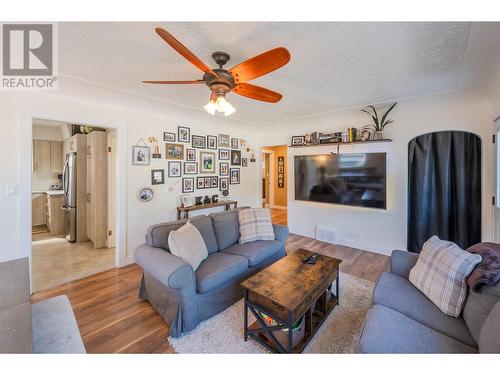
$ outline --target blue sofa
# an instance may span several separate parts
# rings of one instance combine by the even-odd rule
[[[371,308],[368,313],[358,341],[358,352],[363,353],[500,353],[500,283],[493,287],[483,287],[480,293],[469,291],[462,315],[457,318],[446,315],[412,284],[408,279],[410,271],[416,263],[419,255],[403,251],[393,251],[391,258],[391,270],[381,275],[374,290]]]
[[[155,225],[149,228],[146,237],[146,243],[137,248],[134,255],[135,261],[144,270],[140,288],[139,297],[144,300],[148,300],[170,328],[170,336],[177,337],[193,329],[202,321],[218,313],[240,299],[243,295],[240,283],[247,278],[285,256],[285,244],[288,233],[287,227],[280,225],[273,225],[276,239],[272,241],[257,241],[239,245],[239,223],[236,209],[224,212],[197,216],[189,220],[200,232],[206,244],[209,255],[195,271],[186,261],[169,253],[168,238],[170,231],[180,228],[187,220],[174,221]]]

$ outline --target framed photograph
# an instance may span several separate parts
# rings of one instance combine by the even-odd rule
[[[219,181],[219,190],[222,191],[228,190],[229,186],[229,178],[225,177],[226,178],[220,178]]]
[[[145,166],[149,165],[150,163],[150,148],[147,146],[139,146],[135,145],[134,147],[133,145],[132,160],[132,165]]]
[[[219,175],[222,176],[228,176],[229,174],[229,163],[220,163],[219,166]]]
[[[174,142],[176,141],[176,137],[175,133],[171,132],[164,132],[163,135],[163,140],[166,142]]]
[[[185,162],[183,163],[184,169],[183,173],[186,175],[194,174],[198,174],[198,164],[195,162]]]
[[[211,188],[217,188],[218,186],[218,178],[217,176],[213,176],[212,178],[211,176]]]
[[[168,162],[168,177],[181,177],[181,162],[179,161],[172,161]]]
[[[205,187],[204,181],[204,177],[197,177],[197,189],[204,189]]]
[[[151,184],[154,185],[164,184],[165,182],[165,178],[164,169],[155,169],[151,170]]]
[[[248,165],[248,160],[247,158],[243,158],[242,157],[241,162],[242,167],[247,167]]]
[[[229,150],[227,149],[219,149],[219,160],[229,160]]]
[[[192,138],[192,147],[195,148],[202,148],[202,149],[206,148],[206,138],[203,136],[193,135]]]
[[[282,165],[279,165],[278,168],[278,173],[283,173],[283,169],[284,170]]]
[[[212,184],[212,178],[210,177],[204,177],[204,188],[211,188]]]
[[[190,178],[183,178],[182,181],[182,193],[189,193],[194,192],[194,178],[192,177],[188,177]]]
[[[219,134],[218,137],[218,146],[221,147],[225,147],[229,148],[230,146],[230,136],[228,135],[223,134]]]
[[[234,149],[238,149],[239,140],[236,138],[231,138],[231,148]]]
[[[383,135],[382,132],[374,132],[372,137],[374,137],[371,139],[376,140],[381,140],[383,139]]]
[[[304,145],[306,143],[305,140],[305,136],[292,136],[292,138],[291,145],[294,146]]]
[[[137,196],[140,201],[145,202],[151,201],[154,195],[153,191],[152,189],[148,187],[144,187],[139,190]]]
[[[191,148],[187,148],[186,151],[186,161],[196,161],[196,150]]]
[[[181,196],[181,200],[183,207],[191,207],[195,205],[195,200],[191,195],[187,194]],[[183,186],[184,188],[184,183]]]
[[[240,169],[238,168],[231,168],[230,171],[230,184],[239,184],[240,182]]]
[[[166,159],[173,160],[183,160],[184,158],[184,145],[180,144],[167,143],[166,146]]]
[[[181,126],[178,126],[178,142],[180,142],[189,143],[190,139],[190,128]]]
[[[278,175],[278,186],[279,188],[283,188],[284,186],[284,179],[283,175]]]
[[[217,137],[215,136],[208,135],[207,138],[207,148],[210,149],[217,149]]]
[[[240,166],[241,164],[241,151],[239,150],[231,150],[231,165],[236,165]]]
[[[201,151],[200,154],[200,173],[215,173],[215,152],[211,152]]]

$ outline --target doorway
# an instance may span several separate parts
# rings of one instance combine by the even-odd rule
[[[285,145],[280,145],[276,146],[265,146],[262,150],[262,206],[270,208],[272,215],[273,223],[287,225],[288,205],[288,189],[287,184],[288,178],[287,174],[288,154],[288,147]]]
[[[114,243],[115,223],[115,202],[116,130],[107,128],[75,125],[63,122],[44,119],[33,119],[32,130],[32,227],[32,292],[40,291],[113,268],[116,264]]]

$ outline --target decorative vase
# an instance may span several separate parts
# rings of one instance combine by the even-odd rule
[[[383,132],[381,131],[375,131],[373,134],[373,140],[382,140],[383,138]]]

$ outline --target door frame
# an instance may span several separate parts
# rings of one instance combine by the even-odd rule
[[[493,144],[493,148],[492,152],[493,158],[492,162],[493,170],[493,188],[492,190],[495,201],[495,204],[493,205],[492,222],[492,233],[493,241],[497,243],[500,242],[500,170],[499,172],[500,164],[500,147],[497,145],[500,141],[500,115],[494,119],[493,124],[493,134],[495,141]]]
[[[115,267],[121,267],[127,265],[126,246],[126,211],[127,153],[127,124],[110,124],[107,119],[92,118],[84,111],[78,114],[77,118],[71,114],[63,112],[46,111],[39,109],[20,107],[19,112],[19,121],[20,127],[19,138],[20,142],[19,153],[20,166],[19,175],[19,235],[20,253],[29,259],[30,291],[32,280],[32,231],[31,227],[32,207],[31,199],[32,187],[31,165],[32,161],[33,119],[48,119],[68,123],[89,123],[116,130],[116,150],[115,165],[116,169],[115,188],[115,229],[116,233],[115,260]]]
[[[262,153],[263,155],[267,154],[269,158],[269,182],[268,180],[269,186],[269,208],[273,208],[274,206],[274,152],[275,151],[271,150],[262,149]],[[264,158],[265,160],[265,155]]]

